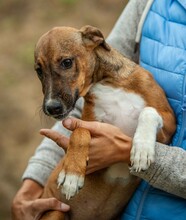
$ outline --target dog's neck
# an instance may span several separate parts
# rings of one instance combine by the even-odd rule
[[[96,51],[97,60],[97,64],[96,64],[93,76],[93,82],[96,83],[103,80],[106,82],[107,81],[112,81],[114,77],[114,79],[119,81],[128,77],[129,75],[134,69],[136,65],[137,64],[122,55],[114,49],[112,47],[110,51],[106,51],[102,48],[98,48]]]

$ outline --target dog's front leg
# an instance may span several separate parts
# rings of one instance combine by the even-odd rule
[[[63,195],[64,193],[67,199],[69,199],[78,193],[79,189],[83,188],[85,175],[88,156],[89,146],[90,141],[91,137],[89,131],[83,128],[78,128],[73,131],[73,132],[70,138],[69,144],[66,155],[65,156],[63,160],[62,170],[60,171],[57,182],[58,182],[58,187],[61,187],[61,191]]]
[[[150,165],[150,164],[154,162],[155,156],[155,146],[157,134],[159,129],[163,128],[163,120],[161,116],[154,107],[145,107],[142,112],[141,112],[138,120],[138,124],[133,140],[133,144],[131,152],[131,158],[130,156],[132,168],[131,169],[138,172],[142,170],[147,170]]]

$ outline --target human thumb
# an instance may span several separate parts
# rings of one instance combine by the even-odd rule
[[[81,120],[74,118],[70,117],[66,119],[64,119],[62,123],[63,123],[63,126],[72,131],[76,129],[77,128],[82,127],[82,120]]]
[[[61,202],[55,198],[47,198],[45,199],[39,199],[35,200],[33,204],[32,203],[32,208],[35,210],[37,210],[41,212],[49,210],[56,210],[66,212],[70,210],[70,206],[66,204]]]
[[[84,121],[76,118],[70,117],[62,121],[63,125],[63,126],[72,131],[79,127],[84,128],[90,131],[92,133],[90,134],[95,134],[100,131],[100,129],[101,123],[97,122],[89,121],[91,122],[87,121]]]

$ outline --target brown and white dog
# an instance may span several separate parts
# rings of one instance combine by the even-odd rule
[[[43,109],[46,114],[57,119],[62,119],[68,115],[74,107],[79,97],[84,97],[85,102],[82,117],[83,120],[98,121],[112,124],[120,128],[124,133],[133,138],[133,144],[131,152],[131,159],[132,169],[139,171],[147,169],[154,160],[155,152],[155,144],[156,140],[163,143],[169,143],[175,130],[175,118],[173,112],[168,103],[163,91],[157,84],[150,73],[133,62],[126,58],[106,43],[102,34],[98,29],[90,26],[85,26],[79,30],[68,27],[58,27],[53,29],[42,36],[37,43],[35,51],[35,68],[41,81],[44,95]],[[91,136],[88,130],[82,128],[78,128],[72,133],[67,153],[50,176],[44,191],[43,197],[54,197],[70,205],[71,209],[69,213],[65,215],[58,211],[48,211],[43,215],[42,220],[60,220],[64,219],[79,220],[104,220],[115,219],[124,207],[132,195],[139,183],[139,179],[131,175],[127,164],[119,163],[98,172],[85,176],[86,166],[88,155],[89,144]]]

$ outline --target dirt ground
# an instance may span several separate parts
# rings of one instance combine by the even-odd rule
[[[127,1],[115,0],[36,0],[29,1],[18,0],[1,0],[0,3],[0,101],[0,150],[1,148],[0,158],[0,220],[7,220],[11,219],[10,214],[10,205],[13,197],[21,184],[21,176],[27,164],[29,157],[33,154],[35,149],[40,142],[42,138],[38,133],[40,128],[49,127],[55,122],[45,117],[41,110],[42,96],[40,83],[33,69],[33,54],[34,46],[38,38],[45,32],[55,26],[71,26],[79,28],[84,25],[88,24],[99,27],[106,37],[111,29]]]

